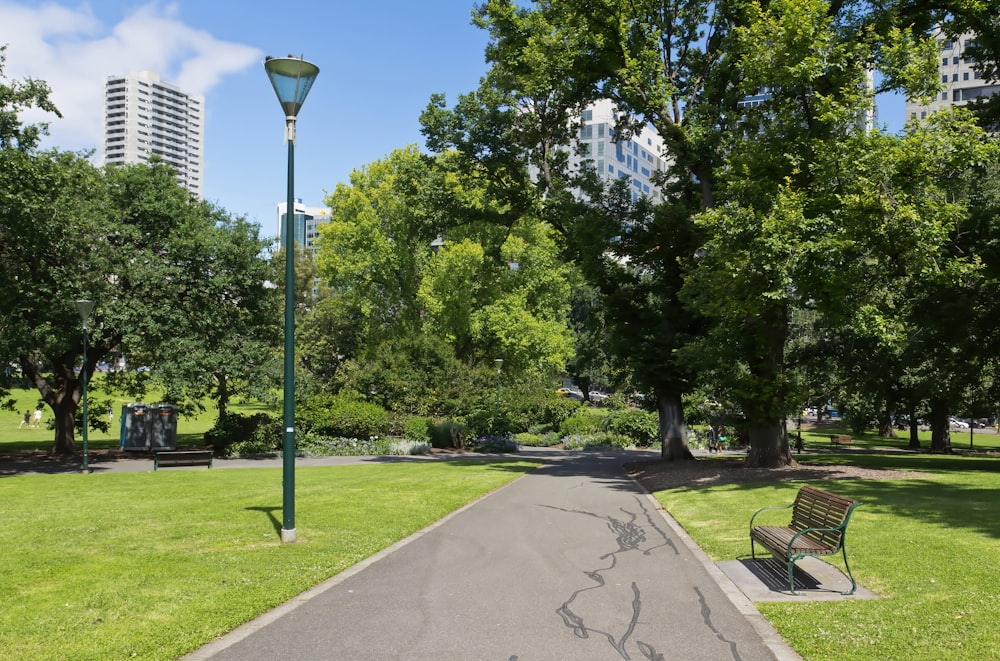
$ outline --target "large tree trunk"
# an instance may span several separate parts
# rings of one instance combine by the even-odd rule
[[[694,459],[686,440],[682,399],[679,394],[657,392],[658,432],[661,443],[661,459],[665,461],[685,460]]]
[[[220,421],[225,419],[228,415],[228,406],[230,399],[227,374],[224,372],[216,372],[215,376],[217,380],[217,387],[216,394],[218,417]]]
[[[75,437],[75,414],[82,395],[82,382],[70,367],[59,370],[53,377],[56,388],[39,371],[36,361],[29,356],[20,356],[19,361],[23,372],[38,390],[43,400],[52,410],[55,428],[55,434],[52,452],[61,455],[71,455],[76,454]]]
[[[931,401],[931,407],[930,418],[932,433],[931,448],[931,452],[936,453],[951,453],[949,410],[948,403],[941,399],[936,399]]]
[[[767,400],[756,394],[758,401],[749,401],[743,407],[747,417],[750,444],[744,466],[751,467],[778,468],[794,463],[788,443],[786,425],[787,416],[781,413],[786,392],[783,384],[784,366],[784,354],[788,328],[788,310],[784,302],[767,308],[765,315],[754,321],[749,330],[759,335],[763,352],[749,364],[749,369],[756,381],[771,394]]]
[[[897,438],[893,422],[894,413],[888,406],[886,409],[881,412],[878,419],[879,429],[878,435],[883,438]]]
[[[750,445],[743,466],[750,467],[778,468],[794,463],[788,443],[785,425],[782,421],[763,421],[761,422],[751,422],[748,426]]]
[[[55,402],[49,402],[53,410],[55,426],[55,438],[53,448],[53,452],[57,454],[71,455],[76,453],[75,438],[75,418],[78,405],[77,398],[69,394],[60,393]]]

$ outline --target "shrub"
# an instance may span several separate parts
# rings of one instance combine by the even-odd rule
[[[581,450],[585,451],[619,449],[631,447],[631,441],[625,437],[608,433],[598,432],[590,435],[575,434],[563,437],[562,442],[565,449],[570,450]]]
[[[314,434],[306,436],[299,444],[299,449],[304,455],[311,456],[373,456],[389,454],[390,440],[380,437],[371,437],[364,439],[337,437],[325,437]]]
[[[432,422],[430,418],[419,416],[415,416],[406,420],[403,426],[403,435],[407,440],[430,443],[431,441],[431,428]]]
[[[403,456],[421,454],[428,454],[430,451],[430,446],[428,442],[405,439],[396,439],[389,442],[387,452],[388,455],[398,455]]]
[[[215,454],[219,456],[226,456],[230,454],[230,448],[233,444],[246,442],[254,444],[263,451],[276,451],[281,448],[282,438],[282,428],[279,420],[265,413],[257,413],[249,416],[237,413],[231,413],[215,421],[215,425],[204,434],[205,442],[211,445]]]
[[[503,434],[501,435],[490,435],[477,437],[471,442],[470,447],[474,452],[485,453],[507,453],[518,452],[518,445],[510,434]]]
[[[543,437],[541,434],[524,432],[514,434],[514,440],[521,446],[532,446],[534,447],[541,446]]]
[[[226,448],[226,456],[244,458],[271,457],[278,455],[278,450],[273,447],[273,444],[262,442],[258,440],[247,440],[234,442]]]
[[[616,410],[604,420],[603,429],[609,433],[627,437],[635,444],[641,446],[647,446],[658,439],[658,420],[656,415],[646,411],[631,409],[633,410]]]
[[[513,432],[515,426],[504,411],[499,412],[494,409],[480,409],[469,415],[466,421],[470,434],[476,436],[503,435]]]
[[[440,448],[463,448],[465,444],[466,434],[466,427],[459,422],[450,420],[433,421],[429,426],[430,440],[433,447]]]
[[[559,443],[561,439],[558,433],[549,431],[544,433],[537,433],[523,432],[514,435],[514,439],[520,446],[537,447],[550,447]]]
[[[583,434],[589,434],[600,430],[601,423],[607,413],[601,411],[585,407],[581,407],[571,416],[562,421],[559,427],[560,434],[564,436],[569,436]]]
[[[384,434],[388,431],[388,416],[385,410],[376,404],[361,401],[342,396],[319,395],[310,398],[302,409],[301,426],[326,437],[367,438]]]

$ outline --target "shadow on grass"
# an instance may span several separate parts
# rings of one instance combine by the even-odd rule
[[[247,507],[246,510],[251,511],[256,511],[265,513],[269,519],[276,533],[280,536],[282,524],[274,513],[282,510],[282,507],[270,507],[257,506],[253,507]]]
[[[1000,459],[968,458],[945,456],[899,456],[871,454],[821,458],[812,465],[779,469],[744,469],[735,462],[698,462],[698,474],[691,465],[682,484],[666,470],[654,471],[655,465],[637,465],[634,470],[645,471],[646,475],[632,474],[651,491],[684,487],[689,488],[724,487],[747,492],[771,490],[778,484],[789,482],[787,504],[793,500],[796,483],[810,483],[865,503],[860,516],[885,514],[917,520],[948,529],[963,529],[1000,539],[1000,517],[996,516],[997,490],[987,473],[1000,473]],[[774,502],[774,494],[747,496],[747,500],[763,506],[785,504]],[[934,473],[956,476],[968,475],[972,484],[936,479]],[[846,463],[866,466],[867,474],[851,475]],[[914,471],[894,476],[890,471],[901,470]]]

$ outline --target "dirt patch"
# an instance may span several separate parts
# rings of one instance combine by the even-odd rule
[[[799,463],[781,468],[744,468],[742,458],[699,460],[668,462],[659,461],[633,462],[625,465],[628,474],[651,493],[678,487],[757,482],[845,479],[890,480],[913,478],[925,475],[917,472],[847,465],[835,465]]]

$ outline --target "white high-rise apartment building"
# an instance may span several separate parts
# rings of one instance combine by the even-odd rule
[[[580,128],[578,137],[584,151],[581,155],[573,154],[570,164],[577,166],[585,164],[595,169],[604,182],[610,182],[617,178],[628,179],[633,201],[644,195],[655,201],[661,201],[661,193],[651,179],[654,173],[666,169],[668,162],[664,155],[663,140],[650,126],[643,126],[639,133],[626,140],[615,134],[615,124],[618,113],[612,101],[605,99],[590,104],[582,111]]]
[[[939,72],[943,88],[935,100],[926,106],[913,101],[906,101],[906,116],[910,119],[925,119],[933,112],[956,105],[963,105],[973,99],[1000,93],[1000,85],[988,82],[981,78],[979,73],[973,70],[974,60],[965,56],[965,51],[975,40],[975,34],[967,33],[957,38],[950,38],[943,35],[939,35],[940,53]]]
[[[146,163],[154,154],[174,168],[179,183],[200,199],[203,195],[204,141],[204,97],[187,94],[174,85],[162,82],[156,72],[143,71],[121,76],[110,76],[106,82],[104,115],[105,137],[103,152],[103,163]]]

